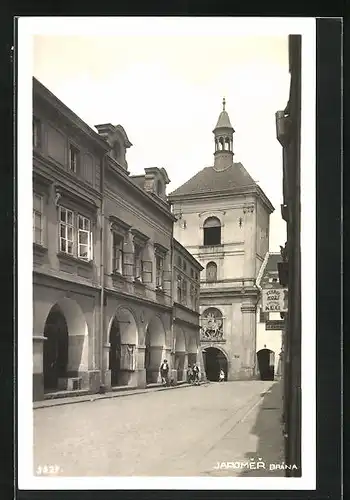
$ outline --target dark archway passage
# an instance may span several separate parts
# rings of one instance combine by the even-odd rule
[[[110,340],[109,363],[109,368],[111,371],[111,386],[117,386],[119,382],[120,375],[121,361],[121,342],[120,329],[118,320],[115,317],[110,329]]]
[[[44,390],[47,391],[57,390],[59,378],[62,378],[66,376],[68,360],[68,329],[66,320],[63,313],[58,305],[54,305],[51,310],[48,316],[45,324],[44,335],[46,339],[44,343],[43,360]]]
[[[150,322],[146,330],[145,341],[145,350],[144,367],[146,371],[146,383],[148,384],[157,382],[159,373],[159,369],[162,362],[163,351],[166,340],[164,327],[159,317],[154,316]]]
[[[274,359],[275,357],[274,352],[269,349],[265,348],[258,351],[257,356],[258,366],[260,374],[260,380],[274,380]]]
[[[218,381],[221,368],[225,374],[225,380],[227,380],[228,365],[226,357],[222,351],[216,348],[212,347],[207,347],[203,352],[204,363],[206,374],[207,379],[211,381]]]

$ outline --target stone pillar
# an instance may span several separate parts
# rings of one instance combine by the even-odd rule
[[[111,388],[111,371],[109,368],[109,360],[110,344],[109,342],[105,342],[103,343],[102,364],[101,370],[102,372],[102,378],[103,384],[107,390]]]
[[[136,363],[135,382],[138,388],[145,388],[146,386],[146,379],[145,358],[145,351],[146,347],[144,345],[142,346],[138,346],[137,348],[136,359]]]
[[[256,273],[256,217],[255,208],[253,203],[249,203],[243,207],[244,219],[244,237],[245,241],[244,246],[244,271],[243,276],[246,286],[254,286]]]
[[[242,300],[241,310],[242,312],[242,334],[241,343],[242,349],[241,354],[241,358],[240,379],[254,379],[256,360],[256,305],[254,299],[250,298]]]
[[[33,338],[33,401],[39,401],[44,399],[44,386],[43,363],[43,354],[44,344],[46,337],[39,335],[34,335]]]

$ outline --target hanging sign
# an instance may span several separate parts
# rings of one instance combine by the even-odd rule
[[[262,308],[263,312],[286,312],[288,309],[288,288],[272,288],[270,289],[264,289],[262,292]]]

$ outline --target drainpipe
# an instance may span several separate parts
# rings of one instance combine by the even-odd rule
[[[106,160],[106,154],[102,158],[101,170],[100,187],[100,191],[102,195],[101,210],[101,222],[100,235],[101,239],[100,250],[100,286],[101,290],[100,299],[100,368],[101,374],[100,387],[101,385],[100,391],[104,393],[105,387],[105,379],[103,363],[104,363],[104,299],[105,295],[104,284],[104,260],[105,238],[105,233],[104,228],[105,224],[104,215],[104,206],[105,202],[104,191],[105,164]]]

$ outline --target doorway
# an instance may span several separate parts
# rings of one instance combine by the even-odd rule
[[[48,316],[45,324],[44,333],[46,339],[44,343],[43,358],[44,392],[59,390],[58,389],[58,379],[66,376],[68,360],[68,329],[66,320],[63,313],[58,305],[54,305],[51,310]]]
[[[260,374],[260,379],[262,380],[269,381],[274,380],[274,360],[275,356],[274,352],[267,348],[265,348],[258,351],[257,356],[258,366]]]
[[[203,351],[204,365],[207,379],[210,381],[219,381],[219,375],[221,370],[223,370],[225,374],[225,381],[227,380],[228,366],[227,359],[224,353],[219,349],[212,347],[208,347]]]
[[[110,329],[110,340],[109,363],[109,368],[111,372],[111,383],[112,387],[117,386],[120,382],[121,356],[121,341],[120,328],[118,320],[115,317]]]

